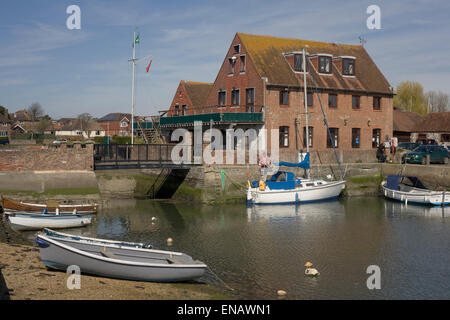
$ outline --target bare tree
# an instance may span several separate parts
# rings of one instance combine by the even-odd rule
[[[81,127],[81,131],[84,131],[88,129],[89,122],[90,122],[92,118],[91,114],[87,113],[83,113],[79,115],[78,114],[78,119]]]
[[[33,103],[28,107],[27,111],[31,116],[31,120],[34,122],[45,113],[40,103],[36,102],[34,103]]]
[[[450,103],[450,99],[449,95],[441,91],[429,91],[425,95],[429,103],[430,111],[431,112],[444,112],[449,110]]]

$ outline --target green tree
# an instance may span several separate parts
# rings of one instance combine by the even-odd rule
[[[394,98],[394,105],[407,111],[411,111],[423,115],[427,113],[427,100],[424,93],[424,88],[420,83],[411,81],[402,81],[397,87],[396,91],[396,95]]]
[[[42,117],[37,125],[38,132],[43,132],[49,127],[51,123],[50,120],[45,117]]]

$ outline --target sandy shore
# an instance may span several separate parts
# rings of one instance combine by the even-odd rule
[[[45,266],[40,260],[39,249],[21,237],[19,233],[12,230],[5,223],[4,219],[1,219],[0,226],[0,299],[39,300],[119,300],[139,300],[144,299],[177,300],[181,299],[188,300],[230,299],[221,289],[214,286],[203,284],[186,283],[176,284],[141,282],[111,279],[85,275],[81,275],[81,288],[72,290],[67,289],[68,274],[59,271],[47,270]]]

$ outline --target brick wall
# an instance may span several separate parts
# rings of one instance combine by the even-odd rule
[[[261,107],[264,102],[263,94],[264,88],[264,82],[259,76],[251,60],[247,54],[246,48],[242,44],[238,36],[236,35],[232,42],[222,65],[219,71],[215,82],[205,103],[205,113],[210,112],[246,112],[246,88],[254,88],[255,96],[255,100],[254,104],[255,108],[254,112],[261,112]],[[240,89],[240,102],[239,106],[231,106],[231,92],[233,88]],[[218,91],[226,91],[226,107],[217,108],[218,102]],[[229,74],[229,64],[228,59],[235,56],[236,60],[233,75]],[[240,56],[246,56],[245,68],[245,72],[240,72]],[[240,51],[238,54],[234,54],[234,45],[240,45]]]
[[[74,170],[93,171],[93,144],[86,144],[84,149],[80,144],[75,144],[71,149],[64,146],[55,147],[53,146],[30,146],[4,147],[0,148],[0,171],[67,171]]]
[[[372,144],[373,129],[381,129],[380,140],[384,141],[386,135],[392,138],[393,114],[392,98],[382,97],[381,110],[373,110],[373,97],[360,95],[360,109],[352,109],[352,94],[338,94],[337,108],[328,107],[328,93],[319,93],[321,102],[327,117],[329,128],[338,128],[339,132],[338,150],[351,151],[373,151]],[[289,126],[289,147],[280,147],[280,152],[294,152],[298,149],[303,149],[303,130],[305,126],[304,93],[300,91],[289,91],[289,105],[279,105],[279,89],[267,90],[265,120],[267,129],[278,129],[282,126]],[[313,128],[313,143],[311,151],[327,149],[327,130],[323,118],[317,94],[313,94],[313,107],[308,107],[308,125]],[[352,128],[360,128],[360,148],[352,148]]]
[[[182,106],[186,104],[187,110],[187,114],[185,115],[190,115],[198,113],[201,113],[201,110],[194,110],[192,104],[184,87],[180,81],[180,83],[173,98],[168,114],[168,116],[179,116],[183,115],[183,111]],[[178,114],[176,113],[175,106],[178,105]]]

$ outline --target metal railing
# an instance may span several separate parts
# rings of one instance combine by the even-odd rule
[[[94,170],[105,169],[138,168],[160,168],[164,167],[177,168],[184,168],[196,165],[192,162],[179,164],[173,162],[171,157],[172,151],[176,144],[94,144]],[[191,159],[193,159],[193,155],[191,155]]]

